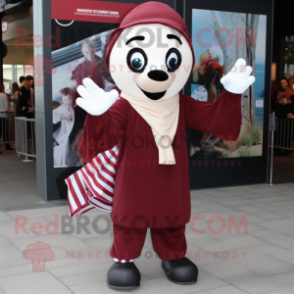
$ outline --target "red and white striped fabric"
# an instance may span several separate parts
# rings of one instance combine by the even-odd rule
[[[97,208],[106,211],[112,211],[113,194],[115,181],[116,166],[118,154],[118,149],[116,145],[112,149],[99,154],[89,163],[66,179],[65,181],[68,187],[68,199],[71,218],[75,218],[84,213],[94,208]]]

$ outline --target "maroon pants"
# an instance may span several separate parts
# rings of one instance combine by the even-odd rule
[[[184,257],[186,253],[187,248],[185,234],[185,225],[180,227],[172,228],[150,228],[153,247],[155,251],[162,260],[171,260],[180,259]],[[114,224],[113,225],[114,240],[110,255],[114,258],[121,259],[134,259],[139,257],[145,241],[147,231],[147,227],[143,229],[124,227]]]

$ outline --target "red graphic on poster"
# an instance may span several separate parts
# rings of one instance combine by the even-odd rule
[[[79,21],[95,22],[114,23],[120,23],[127,13],[137,6],[137,4],[121,3],[116,2],[96,1],[65,0],[63,0],[63,4],[61,8],[59,0],[52,0],[52,19],[60,20]]]

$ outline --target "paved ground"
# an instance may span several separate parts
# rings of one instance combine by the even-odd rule
[[[191,286],[181,286],[171,283],[166,279],[160,266],[160,262],[153,250],[149,233],[142,254],[136,263],[142,275],[141,287],[131,293],[170,293],[227,294],[256,293],[281,294],[294,294],[294,183],[285,183],[272,186],[266,184],[226,188],[191,191],[192,207],[192,218],[202,214],[204,219],[187,224],[188,257],[198,265],[200,271],[198,283]],[[106,282],[107,270],[113,263],[108,254],[112,241],[109,214],[95,210],[88,212],[85,217],[69,223],[67,202],[44,203],[36,197],[35,163],[24,163],[12,152],[0,154],[0,293],[13,294],[100,293],[116,293],[107,287]],[[203,230],[202,234],[197,234],[197,230]],[[85,222],[83,231],[80,223]],[[247,219],[248,235],[246,231],[246,218]],[[231,225],[242,224],[239,228]],[[210,226],[209,219],[214,220]],[[279,176],[284,171],[280,169]]]

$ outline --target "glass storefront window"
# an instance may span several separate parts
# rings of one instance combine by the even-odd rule
[[[16,65],[6,64],[4,65],[3,66],[3,81],[6,93],[8,93],[9,94],[11,90],[11,86],[13,82],[15,82],[19,83],[19,78],[22,76],[33,75],[33,66],[29,65]]]
[[[16,82],[19,83],[19,78],[22,76],[24,76],[24,65],[16,65]]]
[[[11,88],[11,85],[13,81],[13,65],[3,65],[3,82],[5,90],[5,92],[7,92],[8,93]]]

